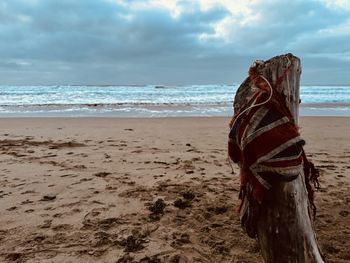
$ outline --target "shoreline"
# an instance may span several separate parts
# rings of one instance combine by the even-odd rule
[[[136,117],[108,116],[31,116],[25,117],[21,116],[15,117],[6,117],[0,116],[0,120],[22,120],[26,121],[35,120],[51,120],[49,119],[58,120],[72,120],[77,119],[77,120],[81,119],[88,120],[109,120],[114,119],[119,120],[117,119],[124,120],[159,120],[174,119],[172,120],[180,119],[178,120],[185,119],[225,119],[230,120],[232,116],[164,116],[146,117],[134,116]],[[350,117],[349,115],[341,116],[330,116],[316,115],[314,116],[299,116],[299,119],[329,119],[327,118],[334,119],[349,119]]]
[[[81,115],[73,115],[51,114],[40,114],[22,115],[14,114],[4,115],[0,114],[0,119],[51,119],[49,118],[57,119],[77,119],[81,118],[86,119],[92,118],[90,119],[165,119],[170,118],[168,119],[185,118],[231,118],[233,115],[220,115],[222,114],[216,115],[181,115],[183,116],[175,115],[169,115],[165,116],[161,115],[129,115],[109,114],[101,114],[87,115],[88,114]],[[336,113],[334,113],[327,111],[323,113],[317,112],[312,109],[308,111],[308,114],[300,114],[298,118],[318,118],[316,117],[325,118],[350,118],[350,109],[349,113],[341,111]]]
[[[79,104],[75,105],[61,104],[55,104],[15,106],[0,106],[0,118],[14,118],[23,117],[27,118],[36,117],[98,117],[135,118],[139,117],[143,118],[166,117],[228,117],[232,115],[233,111],[231,103],[215,104],[170,104],[130,104],[125,105],[113,104]],[[299,108],[299,116],[350,116],[350,103],[309,103],[307,104],[301,104]]]

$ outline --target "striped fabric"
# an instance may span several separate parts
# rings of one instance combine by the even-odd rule
[[[290,62],[282,75],[277,78],[273,86],[257,69],[263,62],[257,61],[249,70],[249,78],[242,84],[242,88],[236,95],[235,104],[235,113],[230,123],[231,130],[229,134],[228,151],[231,160],[240,166],[241,187],[240,192],[241,205],[239,209],[242,226],[250,237],[255,237],[260,208],[267,193],[277,181],[291,181],[297,178],[299,174],[303,174],[310,205],[313,210],[314,218],[316,214],[316,208],[314,204],[314,189],[319,187],[318,181],[319,173],[312,162],[307,160],[303,147],[305,141],[301,139],[293,117],[286,103],[286,98],[278,91],[282,91],[281,85],[291,66]]]
[[[256,237],[256,223],[258,219],[260,207],[268,190],[279,180],[290,181],[296,179],[304,167],[303,163],[306,159],[302,148],[305,143],[300,137],[297,127],[291,114],[284,101],[271,86],[271,90],[261,84],[259,89],[254,89],[254,93],[246,105],[240,109],[238,111],[233,118],[229,137],[228,150],[230,158],[240,166],[241,188],[240,193],[241,205],[239,209],[242,226],[250,237]],[[309,194],[312,196],[313,192],[310,185],[310,190]],[[274,96],[270,96],[274,90]],[[259,80],[260,83],[264,82]]]
[[[261,203],[267,190],[271,188],[274,182],[278,180],[284,180],[289,181],[295,179],[302,169],[302,147],[305,142],[300,138],[298,130],[293,120],[281,113],[279,109],[272,103],[268,103],[261,106],[253,108],[237,119],[229,134],[229,154],[232,160],[238,163],[241,169],[241,182],[244,187],[248,182],[253,188],[252,197]],[[253,103],[256,104],[265,99],[264,94],[259,94],[259,98],[254,98]]]

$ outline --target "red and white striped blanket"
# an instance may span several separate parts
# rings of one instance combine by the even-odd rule
[[[246,105],[237,111],[232,119],[229,137],[228,150],[230,158],[239,165],[240,169],[241,185],[240,198],[242,201],[240,208],[242,225],[250,237],[256,237],[255,225],[259,215],[259,207],[262,203],[267,192],[278,180],[290,181],[296,179],[304,168],[307,186],[311,203],[313,205],[313,190],[309,182],[311,174],[317,177],[317,172],[313,165],[307,161],[306,157],[303,151],[303,146],[305,142],[300,136],[297,126],[284,99],[268,81],[263,77],[255,74],[254,68],[249,71],[255,91],[253,95]]]

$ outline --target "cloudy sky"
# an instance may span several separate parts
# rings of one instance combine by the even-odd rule
[[[267,59],[275,55],[291,52],[301,58],[303,67],[302,84],[350,84],[350,0],[199,0],[195,1],[181,0],[0,0],[0,84],[12,84],[16,85],[35,84],[188,84],[239,83],[245,78],[248,66],[256,59]]]

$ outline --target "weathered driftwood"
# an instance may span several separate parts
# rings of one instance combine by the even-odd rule
[[[321,257],[315,235],[312,222],[310,216],[310,207],[305,184],[303,171],[300,171],[300,176],[292,182],[281,182],[270,190],[267,197],[261,207],[261,212],[257,227],[258,241],[260,244],[262,254],[266,263],[305,263],[310,262],[315,263],[324,262]],[[288,65],[291,66],[278,91],[283,94],[296,122],[298,121],[299,97],[299,85],[301,70],[300,59],[290,54],[275,57],[265,62],[259,61],[258,71],[272,84],[277,82],[278,77],[283,75]],[[236,109],[245,104],[252,94],[250,81],[248,77],[242,84],[236,94],[234,108]]]

